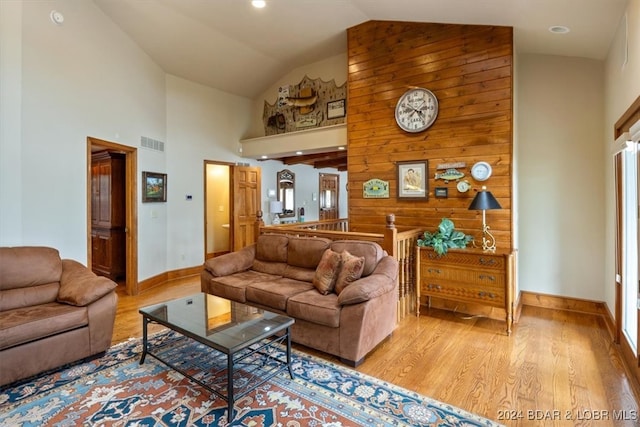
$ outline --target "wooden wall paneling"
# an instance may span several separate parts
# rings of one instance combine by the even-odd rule
[[[512,248],[512,178],[513,30],[508,27],[378,21],[371,21],[348,29],[348,118],[349,219],[351,231],[378,232],[386,213],[395,213],[397,224],[435,229],[443,217],[451,217],[458,229],[479,237],[482,220],[482,211],[469,211],[468,207],[476,192],[484,184],[496,196],[503,209],[487,212],[487,221],[495,236],[499,248],[508,249]],[[414,135],[401,131],[395,122],[394,111],[398,98],[411,87],[424,87],[434,92],[439,101],[439,115],[433,127]],[[396,161],[429,160],[429,199],[425,201],[409,201],[397,199]],[[461,170],[472,185],[470,192],[458,193],[455,183],[434,179],[438,163],[465,162],[467,166]],[[390,182],[390,199],[364,199],[361,185],[372,177]],[[492,178],[485,182],[475,182],[470,175],[471,165],[480,160],[489,162],[493,168]],[[448,199],[436,199],[433,195],[434,187],[446,187],[450,190]]]

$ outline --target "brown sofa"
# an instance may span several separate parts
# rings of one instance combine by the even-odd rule
[[[201,288],[204,292],[296,318],[292,330],[292,340],[300,344],[338,356],[342,362],[356,367],[372,349],[393,332],[397,321],[397,286],[398,262],[374,242],[350,240],[332,241],[324,238],[304,237],[291,237],[283,235],[261,235],[255,244],[238,251],[207,260],[201,275]],[[336,290],[325,294],[318,290],[318,275],[316,271],[328,248],[331,254],[345,255],[345,250],[354,257],[364,259],[361,277],[342,288],[336,283]]]
[[[57,250],[49,247],[0,247],[0,385],[4,385],[42,372],[104,352],[110,347],[117,305],[116,284],[107,278],[98,276],[81,264],[73,260],[61,259]]]

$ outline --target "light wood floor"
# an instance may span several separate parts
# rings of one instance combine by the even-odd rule
[[[462,314],[424,308],[420,316],[405,318],[391,337],[382,343],[356,370],[510,426],[640,426],[640,413],[637,398],[617,350],[610,338],[603,319],[598,316],[525,306],[519,321],[510,337],[504,333],[504,323],[482,318],[465,318]],[[141,335],[141,320],[137,308],[200,291],[199,276],[172,282],[134,297],[119,292],[120,297],[113,340],[113,344]],[[296,349],[339,363],[336,358],[295,344]]]

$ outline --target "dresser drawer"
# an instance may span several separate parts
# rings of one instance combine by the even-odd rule
[[[504,290],[496,287],[470,285],[457,283],[453,283],[446,281],[426,281],[421,284],[421,294],[434,297],[449,298],[462,301],[475,302],[480,302],[501,307],[505,305],[505,297]]]
[[[492,269],[504,271],[505,267],[505,257],[500,255],[488,254],[466,253],[454,252],[450,251],[444,256],[440,256],[432,251],[424,251],[421,258],[423,262],[429,265],[458,266],[458,267],[463,266],[475,267],[483,269]]]
[[[475,269],[471,268],[435,265],[428,262],[421,262],[421,271],[423,280],[426,281],[430,279],[441,279],[445,280],[485,286],[495,286],[504,287],[506,281],[504,272],[487,269]]]

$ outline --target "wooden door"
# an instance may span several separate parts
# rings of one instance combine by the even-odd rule
[[[237,166],[232,166],[232,197],[233,215],[231,219],[232,225],[231,229],[232,233],[233,251],[237,251],[256,242],[255,229],[255,225],[257,218],[257,212],[261,205],[261,171],[259,167]]]
[[[321,173],[319,181],[319,192],[320,196],[319,211],[319,220],[334,219],[338,219],[339,215],[338,197],[339,183],[339,174],[327,174]]]

